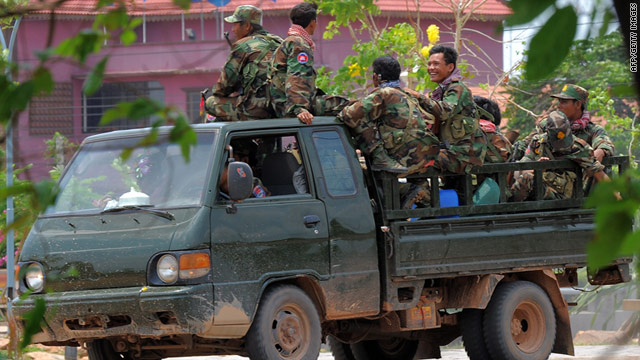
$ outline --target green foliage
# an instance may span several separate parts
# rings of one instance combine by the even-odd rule
[[[32,337],[39,332],[42,328],[44,316],[46,309],[46,305],[44,299],[40,297],[35,299],[34,304],[34,308],[23,316],[23,320],[25,323],[25,328],[22,339],[19,346],[22,349],[26,348],[31,342]]]
[[[90,96],[96,92],[101,86],[108,57],[106,56],[93,68],[85,80],[83,87],[83,91],[86,96]]]
[[[564,59],[568,53],[576,33],[577,23],[578,18],[572,6],[568,6],[556,11],[546,24],[537,33],[530,42],[530,50],[525,67],[525,76],[530,79],[541,79],[550,74]],[[562,33],[562,37],[557,35]]]
[[[608,122],[606,127],[616,147],[618,153],[626,154],[626,150],[631,138],[631,119],[633,112],[625,98],[616,97],[612,90],[618,85],[625,85],[632,82],[622,36],[617,31],[603,36],[575,41],[568,56],[545,80],[539,81],[530,80],[523,77],[513,77],[508,81],[507,91],[514,102],[536,114],[541,114],[553,108],[552,98],[548,95],[559,92],[565,83],[577,84],[589,90],[590,94],[588,108],[594,117],[603,117]],[[510,129],[519,130],[522,137],[533,130],[535,122],[533,117],[512,104],[507,104],[503,116],[510,119],[508,125]],[[634,152],[638,151],[636,146]]]
[[[536,1],[524,0],[511,0],[508,4],[513,10],[513,12],[505,21],[508,26],[518,25],[527,23],[533,20],[545,10],[554,4],[555,0],[540,0]]]
[[[597,269],[607,265],[618,256],[629,256],[640,252],[640,231],[631,231],[637,211],[640,206],[640,172],[634,169],[629,169],[623,175],[613,178],[612,181],[599,183],[595,190],[589,197],[585,205],[596,209],[596,237],[588,246],[588,262],[591,269]],[[614,195],[618,191],[623,200],[618,200]]]
[[[329,22],[323,36],[324,39],[331,39],[335,36],[340,34],[339,27],[348,27],[353,31],[354,29],[349,27],[354,23],[362,25],[360,31],[367,29],[373,30],[374,25],[371,21],[371,16],[376,16],[380,14],[380,10],[373,0],[322,0],[316,2],[321,13],[331,15],[334,19]]]
[[[537,80],[551,74],[565,58],[569,53],[577,28],[577,17],[575,9],[569,5],[558,9],[558,4],[563,4],[563,1],[553,0],[534,1],[520,0],[512,0],[506,3],[513,9],[513,14],[506,19],[507,25],[518,25],[527,23],[532,20],[553,5],[553,14],[540,29],[529,44],[525,76],[530,80]],[[605,12],[600,30],[600,35],[604,35],[613,16],[611,10],[605,7]],[[594,20],[604,1],[596,0],[592,13],[592,20]],[[590,33],[594,30],[590,28]]]

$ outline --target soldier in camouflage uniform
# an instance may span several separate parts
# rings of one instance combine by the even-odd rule
[[[511,143],[502,133],[499,128],[501,120],[500,110],[497,104],[493,101],[487,98],[479,96],[473,96],[474,101],[478,109],[479,115],[479,124],[481,129],[485,134],[487,138],[487,150],[484,161],[486,163],[503,163],[509,160],[511,152]]]
[[[340,96],[327,96],[322,94],[315,84],[316,74],[314,67],[314,51],[315,45],[311,38],[316,28],[317,4],[302,3],[295,6],[290,13],[292,25],[288,32],[288,36],[275,52],[270,66],[269,75],[271,83],[269,87],[269,94],[273,108],[277,117],[296,117],[305,124],[310,124],[314,116],[329,115],[336,115],[342,108],[348,104],[348,99]]]
[[[458,155],[460,166],[449,171],[456,173],[468,173],[473,166],[482,165],[484,161],[487,146],[485,136],[479,126],[478,113],[471,92],[461,81],[461,75],[456,63],[458,54],[455,49],[439,45],[431,48],[428,64],[428,70],[431,80],[438,83],[438,87],[431,93],[431,99],[424,98],[421,105],[426,111],[434,115],[438,119],[433,129],[446,149],[456,145],[455,151]]]
[[[232,29],[237,40],[233,45],[229,56],[216,85],[212,96],[206,100],[206,111],[210,114],[216,116],[216,121],[230,121],[263,119],[275,117],[268,103],[266,84],[269,64],[273,53],[282,41],[280,37],[270,34],[261,27],[262,10],[250,5],[242,5],[237,7],[233,15],[225,18],[225,21],[234,24]]]
[[[588,99],[588,91],[580,86],[569,84],[565,84],[560,93],[550,96],[559,99],[558,110],[564,113],[570,121],[573,135],[587,142],[594,150],[594,157],[600,162],[606,156],[611,156],[615,155],[615,148],[605,129],[598,125],[590,121],[590,113],[586,110]],[[544,120],[536,125],[536,129],[524,139],[513,145],[517,148],[514,151],[515,160],[522,156],[532,138],[537,134],[544,133],[548,123]]]
[[[570,122],[563,112],[553,111],[546,120],[547,125],[545,133],[535,135],[531,141],[521,162],[530,161],[539,161],[569,159],[579,164],[584,170],[586,176],[592,177],[597,181],[609,180],[608,176],[603,172],[604,166],[594,158],[593,149],[583,140],[576,136],[573,136]],[[562,170],[551,170],[543,172],[544,194],[543,199],[548,200],[567,199],[572,197],[575,180],[577,175],[572,171]],[[511,188],[514,201],[523,201],[532,195],[534,178],[532,169],[515,174],[515,181]]]

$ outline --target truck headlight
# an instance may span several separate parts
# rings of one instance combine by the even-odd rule
[[[30,263],[25,270],[24,283],[28,289],[35,293],[42,291],[44,286],[44,274],[43,269],[41,265],[37,263]]]
[[[157,272],[158,278],[164,282],[169,284],[173,283],[177,280],[179,271],[177,258],[172,254],[166,254],[161,256],[157,264]]]

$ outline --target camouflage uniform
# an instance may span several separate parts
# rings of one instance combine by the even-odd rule
[[[213,95],[206,100],[206,111],[215,116],[218,121],[230,121],[264,119],[275,117],[268,103],[266,84],[269,64],[273,53],[282,41],[280,37],[271,34],[264,30],[260,29],[237,41],[233,45],[230,54],[214,89]],[[224,19],[229,22],[236,22],[245,19],[256,24],[260,22],[261,12],[253,6],[244,5],[238,7],[233,16]],[[241,96],[229,97],[233,92],[239,92]]]
[[[603,170],[604,166],[593,158],[593,150],[584,140],[572,135],[569,121],[563,113],[554,110],[548,118],[549,125],[545,133],[534,135],[524,157],[519,162],[536,161],[542,157],[547,157],[551,160],[568,159],[578,163],[585,171],[585,176],[591,176]],[[548,200],[564,199],[571,198],[576,177],[574,172],[561,170],[543,171],[544,193],[543,199]],[[527,172],[520,175],[511,187],[514,201],[523,201],[533,192],[533,173]],[[557,142],[565,143],[565,149],[558,150]],[[566,126],[562,126],[563,121]]]
[[[468,173],[473,166],[478,166],[483,164],[487,148],[487,140],[478,124],[478,113],[470,90],[456,76],[451,82],[442,89],[442,100],[429,99],[423,96],[420,99],[420,105],[428,112],[432,114],[440,121],[435,130],[444,146],[457,154],[459,167],[453,164],[448,165],[449,171],[456,173]]]
[[[365,154],[370,154],[378,148],[384,148],[390,157],[409,169],[409,174],[423,172],[438,159],[439,150],[439,141],[427,127],[428,123],[434,123],[435,119],[432,115],[420,108],[417,101],[408,92],[397,87],[377,87],[368,96],[346,107],[336,117],[351,129],[358,143]]]
[[[572,128],[572,134],[588,143],[594,150],[598,149],[602,149],[607,157],[615,155],[615,147],[604,128],[589,121],[586,127],[581,127],[578,129]],[[564,99],[572,99],[582,101],[586,108],[588,97],[588,91],[585,89],[576,85],[566,84],[562,89],[561,93],[552,95],[552,97]],[[549,123],[545,119],[536,124],[536,129],[521,141],[516,142],[515,146],[514,153],[519,154],[524,154],[528,145],[536,134],[544,134]]]
[[[314,66],[313,48],[300,36],[290,35],[280,45],[275,52],[271,62],[269,71],[270,85],[268,89],[271,102],[277,117],[294,117],[305,110],[317,116],[326,115],[336,115],[350,101],[346,98],[339,96],[330,96],[322,95],[315,85],[316,73]]]

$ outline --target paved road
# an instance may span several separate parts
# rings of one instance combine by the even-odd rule
[[[640,346],[635,345],[631,346],[576,346],[576,357],[564,355],[552,354],[549,359],[554,360],[640,360]],[[453,350],[442,350],[442,359],[447,360],[469,360],[463,348]],[[211,356],[207,357],[187,358],[174,358],[172,359],[195,360],[248,360],[248,358],[239,356]],[[333,356],[328,353],[321,353],[318,360],[333,360]]]

